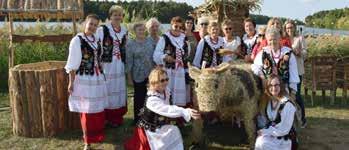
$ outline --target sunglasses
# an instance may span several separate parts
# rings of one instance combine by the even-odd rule
[[[208,23],[202,23],[199,25],[204,26],[208,26]]]
[[[226,28],[223,30],[228,30],[226,31],[231,30],[232,30],[232,28]]]
[[[266,35],[264,34],[258,34],[259,37],[264,37]]]
[[[161,79],[160,82],[162,83],[170,81],[169,80],[169,78],[164,78],[166,79]]]

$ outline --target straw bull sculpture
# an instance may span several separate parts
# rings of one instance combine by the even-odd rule
[[[257,107],[257,103],[261,97],[263,92],[261,81],[258,76],[254,75],[250,68],[250,64],[240,63],[224,63],[213,69],[209,68],[205,69],[199,69],[189,64],[189,76],[195,80],[195,89],[197,96],[197,104],[201,112],[208,112],[213,111],[217,113],[222,120],[231,119],[233,114],[237,112],[241,114],[244,121],[246,131],[248,136],[248,140],[251,146],[253,146],[255,138],[255,131],[256,125],[254,119],[258,111]]]

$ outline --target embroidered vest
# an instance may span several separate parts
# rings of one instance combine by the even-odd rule
[[[294,105],[292,101],[287,100],[286,102],[281,103],[277,112],[276,117],[274,121],[270,120],[270,119],[267,112],[267,108],[266,107],[265,112],[267,120],[267,124],[265,128],[267,129],[268,128],[271,126],[275,126],[277,124],[281,122],[281,113],[283,109],[286,104],[286,103],[290,102],[293,106]],[[286,140],[291,139],[292,141],[294,137],[295,138],[296,134],[294,126],[292,126],[288,134],[285,134],[287,135],[277,137],[277,139],[282,139]]]
[[[202,56],[200,64],[202,64],[203,61],[206,61],[206,65],[205,68],[209,68],[213,62],[213,56],[214,54],[212,49],[209,45],[206,40],[204,40],[204,44]],[[218,49],[215,50],[216,53],[217,65],[221,64],[223,60],[223,57],[222,56],[218,54]],[[218,48],[223,48],[223,46],[222,46]]]
[[[270,54],[263,50],[262,57],[262,62],[265,67],[263,67],[262,71],[265,78],[267,79],[273,72],[272,73],[272,68],[275,67],[277,68],[277,72],[278,74],[281,78],[284,83],[289,83],[289,61],[291,56],[291,52],[288,52],[283,56],[280,59],[278,63],[276,63]]]
[[[160,115],[152,111],[145,106],[140,110],[140,112],[138,115],[140,116],[140,120],[137,122],[137,126],[140,127],[144,128],[145,130],[149,130],[153,132],[158,128],[162,128],[160,127],[167,124],[174,124],[176,123],[176,119],[174,118],[169,118],[165,116]],[[146,97],[149,97],[154,96],[160,98],[158,95],[149,95]],[[172,104],[172,101],[170,96],[170,104]],[[149,98],[145,98],[147,99]]]
[[[97,52],[97,56],[95,56],[94,50],[79,34],[78,38],[79,37],[81,44],[81,52],[82,56],[81,63],[79,68],[76,72],[76,74],[81,75],[94,75],[95,71],[95,57],[97,57],[98,70],[102,73],[103,73],[102,67],[101,67],[99,58],[101,54],[101,48],[99,42],[98,42]]]
[[[163,35],[165,42],[165,49],[164,53],[170,56],[175,59],[176,59],[176,48],[172,43],[170,39],[167,35],[163,34]],[[184,44],[182,49],[184,50],[184,54],[183,52],[182,55],[183,66],[185,69],[188,68],[187,64],[190,60],[190,58],[188,52],[188,46],[186,42],[185,42],[187,39],[186,37],[183,42],[184,42]],[[165,62],[165,67],[168,68],[175,69],[175,63],[171,63]]]
[[[112,62],[113,52],[113,46],[114,48],[113,41],[114,40],[113,38],[110,34],[108,27],[106,25],[102,25],[104,35],[103,38],[103,47],[102,62]],[[119,48],[120,50],[122,63],[123,61],[125,64],[125,54],[126,38],[127,32],[122,38],[120,42]]]

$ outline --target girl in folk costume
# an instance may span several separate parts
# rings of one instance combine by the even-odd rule
[[[270,98],[265,109],[266,118],[265,124],[263,128],[257,131],[257,137],[255,145],[255,150],[286,150],[297,149],[297,139],[295,129],[293,126],[294,118],[296,110],[295,104],[286,96],[287,94],[283,83],[279,76],[272,74],[268,79],[266,85],[266,93]]]
[[[219,49],[224,48],[225,46],[224,38],[220,36],[219,37],[220,32],[220,28],[218,23],[216,22],[210,22],[208,28],[209,35],[207,35],[202,39],[200,41],[198,45],[197,46],[196,53],[194,58],[193,63],[196,67],[201,67],[202,63],[205,61],[206,63],[205,68],[218,66],[219,64],[223,62],[223,57],[218,53]]]
[[[112,127],[116,127],[123,123],[123,117],[127,111],[126,79],[124,66],[125,60],[125,48],[127,36],[127,32],[126,28],[120,25],[123,18],[123,8],[119,6],[115,5],[109,9],[109,18],[111,22],[98,28],[97,32],[99,36],[102,40],[102,47],[103,52],[102,57],[103,67],[107,83],[108,97],[108,105],[106,108],[106,119],[108,124]]]
[[[69,98],[69,107],[70,111],[80,113],[80,117],[83,133],[83,137],[85,145],[85,150],[90,148],[90,143],[101,142],[104,138],[104,128],[105,114],[104,110],[107,104],[107,91],[106,84],[100,62],[101,52],[99,41],[95,34],[99,21],[98,17],[95,15],[88,15],[85,20],[84,33],[79,33],[71,40],[69,48],[69,54],[66,66],[65,67],[67,73],[69,73],[69,80],[68,91],[70,95]]]
[[[183,24],[183,20],[179,17],[174,17],[171,21],[171,30],[167,32],[162,36],[158,42],[153,56],[154,62],[158,65],[162,65],[165,67],[170,80],[169,81],[168,88],[170,89],[173,100],[173,104],[180,106],[185,106],[191,101],[187,98],[187,94],[186,83],[189,79],[189,76],[187,72],[187,64],[189,56],[188,55],[188,46],[186,40],[185,34],[182,33],[181,30]]]
[[[169,79],[167,75],[166,71],[159,67],[152,70],[149,76],[149,87],[147,95],[148,96],[145,107],[141,110],[140,119],[135,130],[133,137],[124,144],[124,149],[129,150],[184,150],[183,141],[179,129],[175,126],[170,124],[172,118],[183,117],[186,121],[190,121],[191,118],[196,119],[200,118],[200,114],[196,110],[188,108],[184,108],[176,106],[171,104],[170,92],[167,88]]]

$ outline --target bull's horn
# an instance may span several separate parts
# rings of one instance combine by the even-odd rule
[[[223,65],[219,67],[216,72],[219,73],[221,73],[225,71],[229,68],[230,65],[227,63],[223,64],[221,64]]]
[[[189,70],[189,76],[195,80],[196,80],[201,73],[201,70],[194,66],[192,66],[189,62],[187,63]]]

